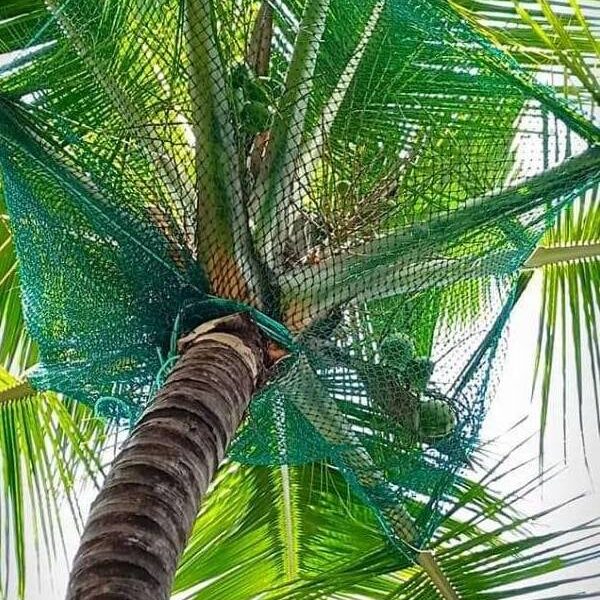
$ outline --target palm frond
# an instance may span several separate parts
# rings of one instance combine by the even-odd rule
[[[415,290],[424,290],[443,286],[466,278],[466,273],[482,276],[503,273],[494,270],[500,265],[509,271],[524,263],[523,248],[503,248],[496,252],[488,251],[482,256],[469,252],[468,235],[476,235],[478,223],[496,224],[500,218],[519,218],[538,206],[555,203],[559,206],[573,200],[579,191],[593,186],[597,183],[600,154],[594,147],[579,156],[513,187],[508,187],[497,195],[472,199],[466,206],[449,217],[442,215],[427,222],[427,234],[423,232],[418,223],[356,247],[346,254],[337,254],[315,266],[310,265],[279,279],[285,306],[295,321],[288,324],[294,328],[299,328],[326,315],[335,307],[353,298],[365,301]],[[461,250],[454,252],[436,238],[436,231],[443,231],[443,240],[460,240]],[[569,190],[564,187],[565,178],[573,179],[573,188]],[[427,243],[409,247],[417,239]],[[442,252],[448,253],[452,258],[445,258]]]
[[[93,481],[102,472],[96,456],[103,443],[105,427],[83,406],[63,400],[54,394],[38,394],[26,383],[14,377],[0,366],[0,514],[5,522],[6,535],[1,537],[0,552],[6,561],[0,571],[3,589],[16,588],[20,598],[24,596],[27,580],[32,578],[33,565],[26,560],[26,540],[32,540],[40,561],[38,567],[51,569],[55,559],[64,552],[63,523],[73,521],[78,527],[83,523],[77,496],[82,478],[91,477]],[[42,559],[39,554],[42,548],[48,554]]]
[[[0,184],[0,365],[4,365],[7,369],[19,372],[24,368],[30,365],[35,358],[35,352],[25,331],[22,311],[17,269],[17,262],[14,250],[12,236],[9,227],[9,220],[2,202],[2,189]]]
[[[542,291],[542,310],[540,318],[535,373],[541,400],[541,425],[540,457],[544,459],[546,428],[550,414],[562,413],[563,425],[563,459],[567,459],[568,438],[572,423],[578,431],[586,462],[590,457],[587,452],[588,441],[600,434],[600,348],[598,344],[597,327],[600,316],[598,310],[600,303],[600,254],[595,250],[600,240],[600,205],[598,201],[599,189],[595,187],[582,196],[579,201],[560,216],[555,227],[549,231],[542,242],[545,251],[538,255],[544,258],[540,267],[543,274]],[[554,392],[561,389],[561,394]]]
[[[43,0],[8,0],[0,5],[0,55],[20,51],[32,41],[31,32],[41,27],[47,18],[47,14],[45,4]]]
[[[346,599],[358,597],[377,599],[438,599],[438,592],[422,570],[412,565],[404,555],[391,550],[370,510],[354,497],[337,471],[325,465],[317,465],[291,468],[289,495],[282,494],[284,472],[278,468],[250,467],[231,464],[226,467],[200,515],[180,568],[174,590],[176,599],[238,598],[245,600],[264,598],[275,600],[309,598]],[[481,479],[458,479],[454,490],[452,504],[433,544],[438,559],[451,582],[465,598],[488,598],[528,597],[533,591],[548,593],[560,585],[560,597],[567,598],[587,581],[569,571],[581,562],[599,560],[600,554],[596,549],[600,533],[599,526],[586,522],[570,531],[555,530],[541,535],[532,533],[531,528],[537,518],[548,518],[563,507],[557,506],[527,518],[511,507],[530,494],[540,484],[540,476],[535,476],[517,489],[500,495],[490,491],[503,486],[523,465],[505,467],[506,457],[501,457]],[[226,500],[235,492],[237,502]],[[581,597],[598,597],[592,593]]]
[[[593,104],[597,105],[600,99],[600,84],[597,73],[598,61],[600,57],[600,45],[598,41],[598,31],[600,27],[600,12],[594,1],[580,0],[548,0],[500,2],[493,0],[452,0],[451,4],[462,14],[488,35],[500,46],[509,51],[524,66],[549,85],[575,100],[593,114]]]
[[[563,457],[566,461],[571,418],[585,451],[590,439],[600,432],[599,359],[597,333],[600,268],[598,247],[599,235],[598,187],[594,187],[578,199],[573,206],[560,216],[556,226],[549,231],[525,266],[542,271],[542,311],[540,320],[535,371],[537,384],[541,398],[540,426],[542,434],[540,442],[540,460],[544,461],[546,432],[550,412],[563,412]],[[600,98],[600,83],[598,79],[600,11],[595,3],[584,0],[539,0],[527,3],[517,0],[508,3],[491,0],[453,0],[454,7],[513,56],[538,79],[574,101],[593,118]],[[557,140],[555,152],[571,152],[572,134],[567,130],[564,142]],[[547,138],[544,149],[544,161],[550,161],[550,148]],[[546,124],[544,136],[549,137],[552,133]],[[555,388],[561,389],[561,393],[552,393]],[[584,421],[592,422],[593,426],[585,425]],[[590,457],[584,452],[586,462]]]

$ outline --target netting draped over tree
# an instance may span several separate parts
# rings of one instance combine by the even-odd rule
[[[9,65],[0,68],[0,166],[19,258],[25,312],[30,333],[40,348],[41,363],[30,378],[39,388],[56,390],[93,407],[100,416],[134,422],[172,364],[173,340],[204,321],[249,309],[265,332],[288,351],[252,404],[250,416],[230,452],[235,459],[257,464],[296,464],[327,459],[339,467],[355,491],[376,510],[392,539],[407,553],[426,544],[444,509],[445,491],[475,445],[501,355],[501,337],[516,292],[519,271],[554,216],[579,193],[600,180],[600,131],[592,121],[531,80],[514,62],[475,33],[443,0],[274,0],[271,4],[245,0],[136,0],[72,1],[46,0],[28,50],[17,52]],[[549,165],[534,158],[540,118],[549,114],[562,121],[586,149]]]

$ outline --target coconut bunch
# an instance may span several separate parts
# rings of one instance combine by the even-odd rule
[[[368,360],[351,352],[345,352],[338,347],[329,346],[324,352],[332,368],[322,375],[334,389],[338,383],[347,383],[349,378],[357,379],[372,407],[374,420],[385,420],[388,424],[387,429],[392,429],[409,444],[433,444],[450,436],[457,426],[457,417],[449,399],[437,390],[431,381],[435,365],[429,358],[417,355],[414,345],[409,338],[401,334],[395,334],[387,337],[378,345],[373,357]],[[344,367],[344,373],[339,372],[340,366]]]

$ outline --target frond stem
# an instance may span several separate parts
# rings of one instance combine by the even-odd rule
[[[433,553],[423,551],[418,554],[417,558],[417,562],[427,574],[445,600],[461,600],[460,597],[442,570]]]
[[[24,400],[38,393],[35,390],[28,381],[17,383],[14,387],[13,386],[0,392],[0,407],[5,404],[18,401]]]
[[[589,259],[596,259],[600,258],[600,242],[593,243],[560,247],[556,246],[546,247],[542,246],[538,247],[528,260],[524,264],[524,269],[535,269],[554,264]]]
[[[286,576],[288,581],[294,581],[298,575],[298,562],[297,553],[298,553],[294,519],[294,511],[291,484],[290,473],[288,465],[282,465],[280,468],[282,488],[282,507],[284,547],[284,560]]]

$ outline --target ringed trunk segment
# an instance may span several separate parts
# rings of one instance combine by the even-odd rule
[[[176,568],[195,520],[200,504],[256,390],[264,382],[267,360],[266,341],[247,315],[235,315],[205,324],[179,342],[180,357],[153,403],[143,416],[117,458],[91,510],[72,569],[66,600],[168,600]]]

